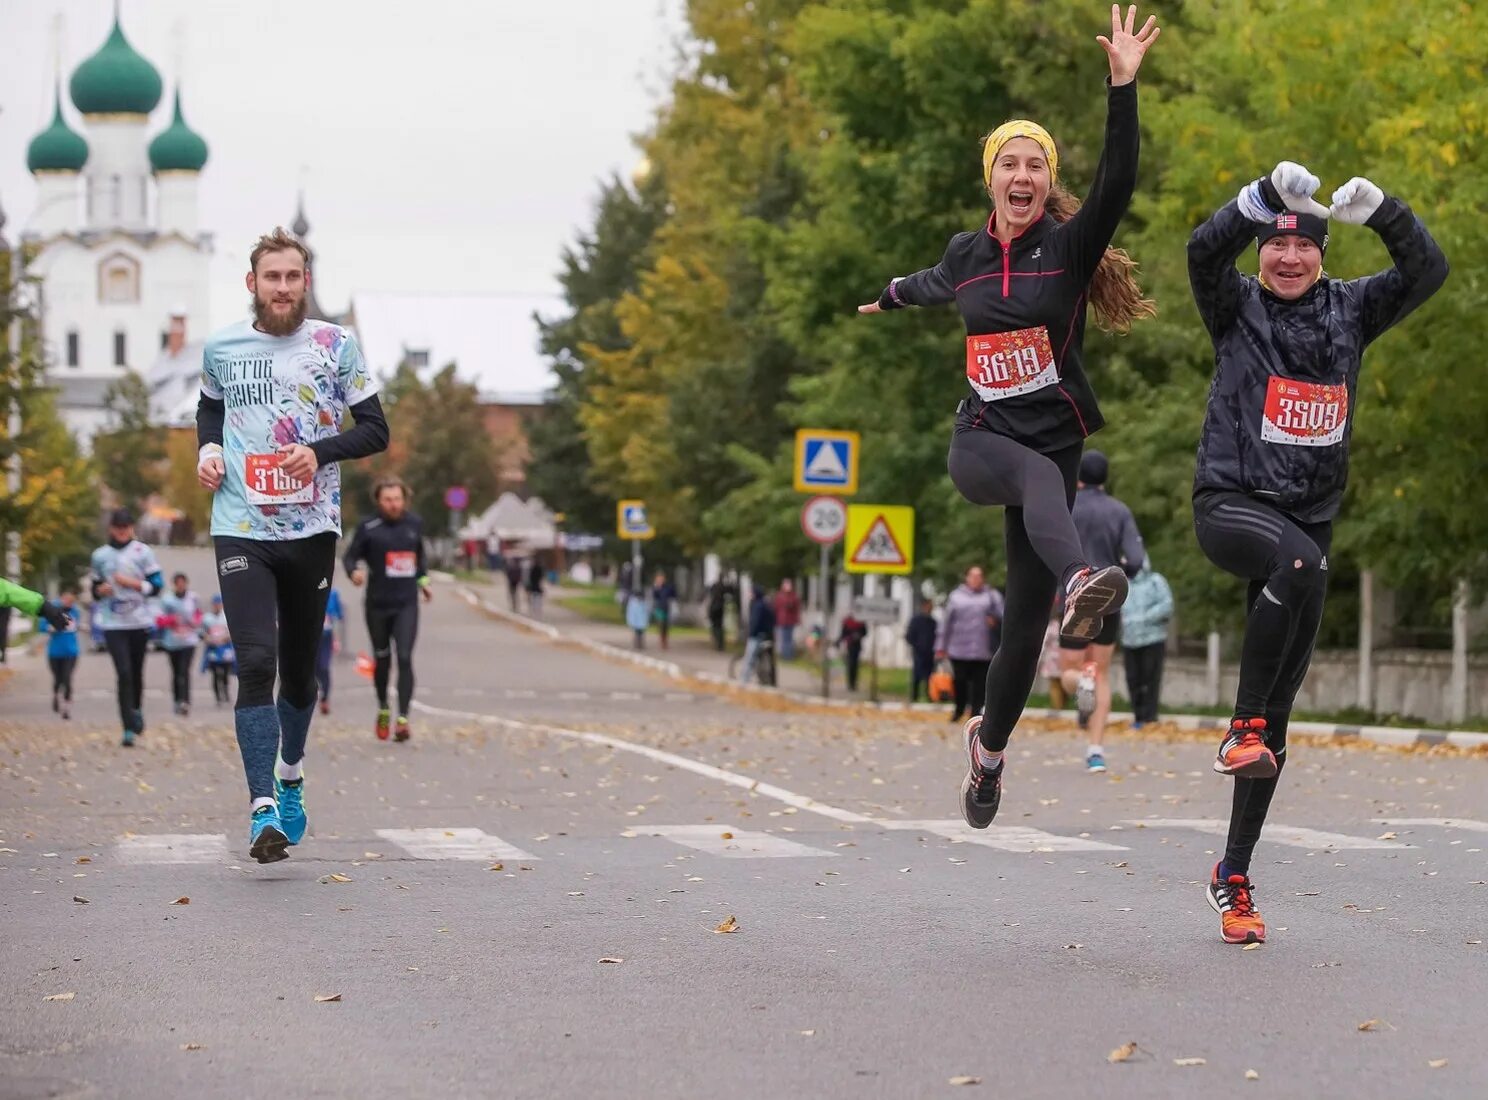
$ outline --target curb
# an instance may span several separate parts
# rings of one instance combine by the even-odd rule
[[[462,584],[458,591],[468,603],[518,627],[539,633],[555,641],[571,643],[612,659],[628,662],[679,680],[692,680],[819,707],[864,708],[887,712],[934,712],[944,709],[938,704],[835,699],[738,682],[712,673],[688,670],[675,663],[563,632],[548,624],[500,607],[481,599],[478,594]],[[1341,741],[1362,741],[1390,747],[1435,747],[1445,745],[1468,750],[1488,750],[1488,732],[1439,730],[1299,721],[1290,723],[1289,731]],[[1188,715],[1165,715],[1162,721],[1188,731],[1222,731],[1228,728],[1228,720],[1220,717]],[[1047,708],[1026,708],[1024,717],[1074,721],[1076,711]],[[1111,712],[1111,720],[1131,722],[1134,716],[1131,712]]]

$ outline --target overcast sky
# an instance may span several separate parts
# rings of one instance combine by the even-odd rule
[[[169,99],[180,74],[185,119],[210,145],[200,196],[203,228],[215,234],[212,291],[213,327],[244,316],[246,256],[258,232],[293,219],[297,189],[303,180],[321,303],[335,311],[357,290],[494,291],[527,294],[555,292],[561,247],[588,223],[599,180],[615,171],[627,177],[639,158],[632,137],[647,127],[674,68],[683,0],[122,0],[122,23],[129,42],[162,73],[166,93],[151,119],[150,137],[169,124]],[[36,192],[25,166],[25,145],[49,122],[59,15],[65,112],[69,125],[87,135],[65,89],[72,71],[106,41],[114,0],[0,0],[0,199],[11,240],[28,223]]]

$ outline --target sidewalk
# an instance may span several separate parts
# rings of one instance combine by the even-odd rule
[[[552,601],[577,592],[554,586],[547,591],[542,622],[535,622],[521,612],[511,613],[504,589],[498,592],[494,586],[473,586],[461,583],[462,594],[472,603],[483,604],[490,613],[553,638],[593,646],[613,656],[677,677],[695,676],[706,682],[736,684],[728,675],[729,653],[717,654],[706,637],[691,635],[677,638],[667,651],[654,644],[641,653],[632,649],[632,632],[620,625],[594,622]],[[1418,729],[1296,721],[1289,727],[1296,733],[1331,739],[1337,742],[1360,741],[1386,746],[1430,748],[1448,746],[1469,751],[1488,752],[1488,732]],[[804,704],[840,706],[871,705],[863,692],[848,694],[839,677],[834,675],[831,700],[821,700],[819,676],[797,668],[782,669],[779,689],[762,688],[756,684],[738,686]],[[1188,731],[1218,732],[1228,724],[1222,718],[1182,714],[1164,716],[1161,725]],[[946,713],[945,704],[907,704],[904,700],[883,698],[878,705],[880,709]],[[1074,716],[1072,711],[1028,709],[1022,717],[1070,722]],[[1131,714],[1115,711],[1110,718],[1115,723],[1130,722]],[[445,573],[440,579],[454,580]]]
[[[722,653],[715,651],[708,635],[673,631],[668,649],[661,649],[658,633],[653,629],[648,629],[641,655],[678,665],[686,672],[728,680],[730,662],[741,649],[732,645]],[[557,600],[576,595],[581,591],[554,586],[544,593],[542,621],[571,636],[633,652],[633,631],[622,625],[598,622],[560,605]],[[783,663],[778,668],[778,686],[784,691],[821,698],[821,681],[819,666],[811,671]],[[868,701],[866,667],[858,692],[847,692],[840,663],[834,663],[830,688],[831,699]],[[474,589],[486,600],[503,610],[509,610],[506,590],[493,588],[489,591]],[[526,616],[525,601],[518,613]]]

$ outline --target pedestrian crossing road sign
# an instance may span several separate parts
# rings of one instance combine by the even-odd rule
[[[848,573],[908,574],[912,572],[914,559],[914,509],[910,507],[854,503],[849,505],[845,545],[848,551],[846,569]]]
[[[794,488],[799,492],[840,495],[851,495],[857,491],[858,475],[859,434],[855,432],[818,429],[799,429],[796,435],[794,471]]]
[[[617,503],[617,533],[621,539],[632,539],[649,540],[655,536],[655,532],[649,522],[645,502],[640,500],[622,500]]]

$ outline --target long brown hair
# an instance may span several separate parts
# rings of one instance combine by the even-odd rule
[[[1089,301],[1094,308],[1097,327],[1107,332],[1128,333],[1134,321],[1157,315],[1155,301],[1144,297],[1136,278],[1137,264],[1124,249],[1108,246],[1092,277],[1089,289]],[[1070,220],[1080,208],[1082,202],[1075,196],[1057,183],[1050,188],[1045,205],[1046,212],[1060,223]]]

